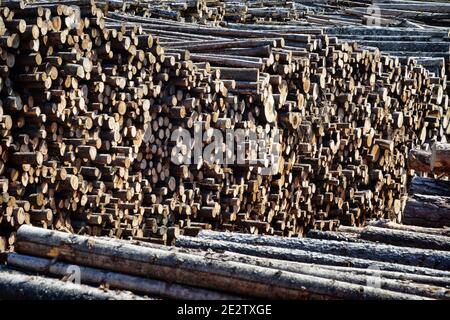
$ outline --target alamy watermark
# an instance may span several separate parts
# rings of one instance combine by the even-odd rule
[[[172,146],[170,154],[171,162],[177,165],[206,164],[229,165],[245,165],[258,167],[258,173],[262,175],[274,175],[278,173],[281,154],[281,131],[277,128],[273,128],[266,130],[262,127],[240,129],[229,129],[221,130],[214,128],[204,128],[202,122],[194,122],[193,131],[180,127],[172,131],[171,138]]]

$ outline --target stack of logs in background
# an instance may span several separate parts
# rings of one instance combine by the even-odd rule
[[[17,227],[26,224],[81,234],[98,235],[171,244],[180,232],[189,235],[204,229],[228,230],[299,237],[312,228],[332,230],[340,225],[362,225],[367,218],[400,218],[406,200],[408,179],[407,154],[412,147],[433,141],[446,141],[450,130],[446,78],[441,74],[434,74],[411,59],[404,64],[397,58],[325,35],[320,29],[308,29],[302,34],[281,28],[272,32],[241,28],[210,27],[121,13],[107,3],[81,0],[28,3],[2,0],[0,10],[0,62],[1,140],[0,183],[2,188],[0,224],[0,250],[14,246]],[[252,131],[268,133],[261,150],[274,149],[280,153],[279,159],[267,158],[262,165],[252,163],[251,152],[246,152],[243,164],[218,165],[206,159],[192,159],[193,164],[176,165],[170,160],[181,145],[170,137],[180,129],[203,133],[205,146],[214,141],[212,130],[242,129],[247,135]],[[279,171],[273,175],[261,174],[271,161]],[[271,138],[277,130],[282,134],[279,145]],[[191,145],[180,148],[185,156],[191,156]],[[249,142],[240,145],[248,150]]]

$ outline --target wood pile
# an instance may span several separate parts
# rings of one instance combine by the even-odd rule
[[[129,290],[135,294],[166,298],[188,297],[192,299],[209,297],[227,299],[249,298],[284,299],[449,299],[450,274],[448,268],[450,253],[440,238],[448,238],[448,234],[435,235],[417,230],[413,232],[386,228],[380,224],[362,230],[355,228],[355,237],[365,238],[364,243],[313,239],[309,238],[301,239],[201,231],[198,238],[181,236],[177,241],[177,247],[170,247],[153,244],[98,237],[76,235],[23,225],[17,232],[16,252],[7,254],[6,268],[53,278],[60,278],[68,274],[68,267],[79,268],[81,283],[96,287],[101,286],[112,289]],[[403,242],[390,238],[386,241],[393,244],[374,246],[368,232],[375,230],[387,232],[394,236],[412,234],[417,236],[414,248],[408,240],[408,247],[403,247]],[[323,232],[333,234],[337,232]]]
[[[199,25],[123,14],[94,1],[54,1],[31,4],[10,0],[1,3],[0,84],[2,141],[1,148],[0,179],[2,190],[0,224],[0,251],[14,245],[18,227],[25,224],[82,234],[99,235],[172,244],[179,233],[194,234],[202,229],[217,229],[300,237],[308,228],[335,229],[339,224],[360,225],[368,218],[400,217],[406,196],[408,173],[405,167],[408,150],[431,140],[445,141],[450,127],[445,77],[432,74],[420,65],[403,64],[398,60],[322,34],[321,30],[300,33],[277,29],[272,32],[243,29],[203,27]],[[204,133],[200,147],[216,143],[217,132],[224,134],[230,129],[241,129],[246,136],[256,132],[265,134],[256,156],[247,141],[237,143],[245,152],[241,162],[220,165],[204,157],[193,159],[191,147],[171,139],[178,131],[187,130],[192,134]],[[179,146],[182,155],[198,161],[193,164],[175,165],[172,160]],[[211,155],[233,153],[223,143]],[[279,144],[274,137],[278,131],[280,135]]]

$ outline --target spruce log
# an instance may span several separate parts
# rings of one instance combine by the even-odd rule
[[[172,252],[178,252],[206,256],[220,260],[224,260],[240,262],[270,268],[294,272],[295,273],[302,273],[302,267],[317,269],[331,270],[358,275],[373,276],[377,276],[388,279],[407,281],[423,284],[427,284],[438,287],[446,287],[450,286],[450,278],[442,275],[438,276],[430,276],[417,274],[408,272],[408,273],[403,272],[387,271],[379,269],[365,269],[349,267],[331,266],[297,262],[268,258],[264,258],[252,255],[247,255],[229,251],[218,250],[217,252],[209,250],[195,249],[184,247],[172,247],[151,243],[133,240],[129,241],[125,242],[137,245],[160,249]],[[101,238],[105,240],[122,243],[124,240],[112,238]]]
[[[393,292],[385,290],[315,277],[299,275],[294,273],[248,265],[231,261],[220,261],[190,254],[172,253],[162,250],[101,240],[97,238],[66,234],[61,232],[37,228],[24,225],[17,231],[17,251],[43,257],[56,258],[69,262],[94,267],[99,267],[107,265],[114,271],[142,276],[151,276],[158,279],[202,287],[256,297],[267,298],[299,299],[304,298],[323,298],[372,299],[376,298],[389,299],[420,299],[421,297]]]
[[[287,238],[283,238],[272,236],[264,236],[245,234],[218,232],[203,230],[198,235],[202,239],[219,240],[257,245],[272,246],[282,248],[294,249],[339,255],[370,260],[381,261],[423,267],[445,270],[450,270],[450,253],[443,251],[396,247],[388,245],[363,243],[350,243],[338,241],[331,241],[315,239]]]
[[[399,230],[410,231],[418,233],[430,234],[431,235],[450,236],[450,228],[429,228],[417,226],[413,226],[400,224],[394,222],[386,219],[379,219],[381,220],[371,221],[365,223],[370,226],[375,226],[375,227],[392,229]]]
[[[409,225],[414,225],[424,227],[439,228],[446,227],[450,227],[450,197],[415,194],[408,198],[402,217],[402,223]]]
[[[434,143],[431,148],[431,160],[430,158],[431,171],[436,170],[447,172],[445,173],[450,174],[450,143]]]
[[[416,150],[411,150],[409,156],[409,168],[419,171],[427,173],[443,174],[448,175],[450,174],[450,143],[434,143],[432,146],[430,151]]]
[[[133,300],[142,298],[130,293],[118,292],[95,288],[84,285],[76,284],[59,280],[37,276],[27,275],[4,267],[0,267],[0,299],[15,300],[117,300]]]
[[[210,249],[215,250],[230,251],[243,254],[267,258],[290,261],[317,264],[325,266],[336,266],[360,268],[377,268],[381,270],[408,273],[413,273],[419,275],[425,275],[433,277],[450,277],[450,272],[446,271],[414,266],[363,259],[308,251],[296,249],[279,248],[270,246],[265,246],[216,240],[180,236],[176,241],[177,246],[189,248],[206,250]]]
[[[445,196],[450,197],[450,181],[444,180],[439,180],[431,178],[425,177],[420,177],[416,176],[412,179],[409,191],[410,194],[435,195],[433,196]]]
[[[380,228],[369,226],[364,228],[360,236],[362,239],[399,246],[437,250],[450,251],[450,242],[448,237],[437,235],[431,235],[408,231]]]
[[[358,234],[342,232],[337,232],[323,231],[312,229],[307,232],[306,237],[309,238],[327,240],[343,241],[350,242],[365,242],[359,238]]]
[[[80,282],[88,284],[98,286],[105,284],[112,288],[157,296],[170,299],[201,300],[222,300],[239,299],[239,297],[217,292],[193,287],[174,284],[156,280],[139,277],[113,272],[106,270],[81,266],[77,266],[80,272]],[[12,266],[21,270],[26,270],[38,273],[43,273],[48,274],[54,277],[63,277],[67,275],[67,271],[71,265],[63,262],[59,262],[48,259],[30,256],[14,253],[9,253],[7,260],[8,266]]]

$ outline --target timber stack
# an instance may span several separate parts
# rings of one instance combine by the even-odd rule
[[[448,232],[438,229],[407,227],[387,221],[379,221],[363,229],[350,227],[340,227],[338,232],[316,231],[316,239],[312,236],[304,239],[210,231],[202,231],[197,238],[180,236],[175,247],[136,241],[76,235],[29,226],[21,226],[17,233],[16,252],[8,253],[5,258],[6,265],[0,268],[0,285],[2,297],[7,298],[29,294],[34,282],[27,283],[27,291],[13,284],[16,277],[28,277],[48,285],[40,297],[58,293],[70,295],[71,277],[79,276],[83,290],[97,291],[99,286],[110,290],[126,290],[117,298],[132,298],[149,297],[169,299],[243,299],[253,298],[280,299],[450,299],[450,256],[448,242]],[[342,236],[333,240],[320,238],[320,233]],[[5,277],[5,272],[17,274],[13,277]],[[50,284],[63,282],[64,286],[56,287]],[[351,235],[353,241],[343,240]],[[98,296],[86,296],[86,298],[102,298]],[[380,240],[384,243],[374,243]]]
[[[367,218],[400,218],[407,194],[408,173],[405,162],[412,147],[433,141],[446,141],[450,127],[446,79],[413,62],[404,65],[399,59],[360,47],[354,42],[342,42],[318,30],[308,29],[302,34],[286,29],[275,29],[271,32],[244,28],[214,27],[126,14],[109,8],[106,3],[91,1],[55,1],[26,4],[12,0],[1,3],[1,119],[2,133],[0,179],[2,188],[0,224],[0,249],[13,248],[17,229],[24,224],[76,233],[172,244],[179,233],[194,234],[203,229],[215,229],[300,237],[309,229],[335,229],[340,225],[362,225]],[[257,134],[257,141],[233,140],[231,149],[222,139],[231,129],[245,137]],[[222,166],[218,160],[232,155],[236,146],[242,156]],[[182,132],[201,137],[188,145],[179,139]],[[215,146],[206,154],[202,152],[205,146]]]

